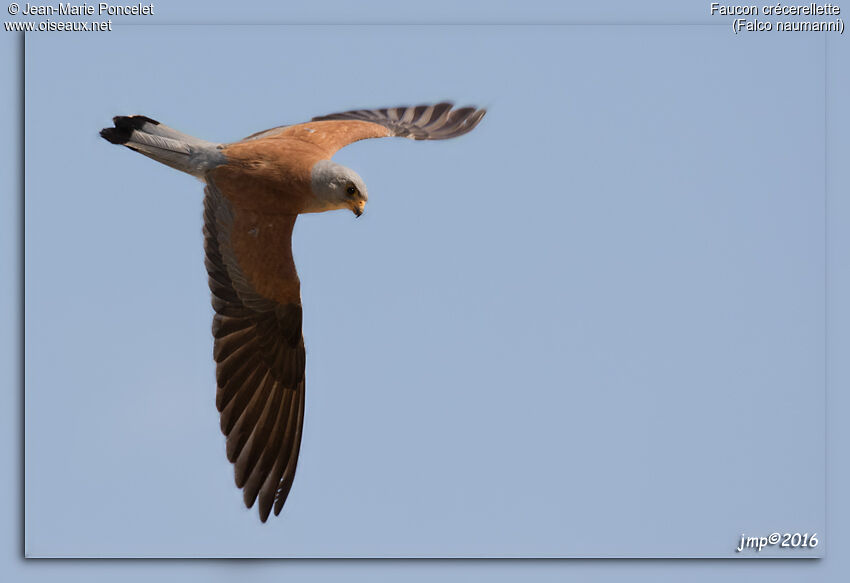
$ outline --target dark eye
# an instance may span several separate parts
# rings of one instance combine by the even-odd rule
[[[350,195],[354,195],[357,191],[356,187],[352,186],[354,185],[349,185],[346,190],[347,194]]]

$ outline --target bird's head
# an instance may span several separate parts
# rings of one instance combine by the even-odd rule
[[[363,213],[368,197],[365,185],[361,177],[351,169],[327,160],[321,160],[313,166],[311,179],[313,192],[317,199],[317,210],[349,209],[358,217]]]

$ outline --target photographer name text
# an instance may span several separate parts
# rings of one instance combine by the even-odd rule
[[[141,16],[154,15],[154,5],[138,3],[133,5],[118,5],[101,2],[96,4],[83,3],[75,4],[69,2],[50,5],[39,5],[26,3],[20,11],[21,15],[44,16]]]

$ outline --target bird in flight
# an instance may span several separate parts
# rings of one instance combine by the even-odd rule
[[[359,174],[330,160],[341,147],[363,139],[395,136],[424,141],[454,138],[474,129],[486,112],[472,107],[453,108],[452,103],[351,111],[313,118],[310,122],[264,130],[234,143],[220,144],[194,138],[140,115],[113,117],[114,126],[100,131],[102,137],[204,181],[204,230],[205,262],[215,315],[212,327],[217,386],[216,399],[228,460],[235,465],[235,480],[249,509],[257,500],[260,519],[265,523],[272,509],[278,516],[293,484],[301,440],[305,401],[305,362],[300,285],[292,255],[291,237],[297,214],[349,209],[359,218],[367,201],[367,190]]]

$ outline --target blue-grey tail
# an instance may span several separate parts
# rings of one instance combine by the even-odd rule
[[[208,171],[226,161],[219,144],[199,139],[173,129],[145,116],[137,115],[133,116],[118,116],[113,118],[114,127],[101,129],[100,136],[112,143],[125,146],[159,162],[202,179]]]

